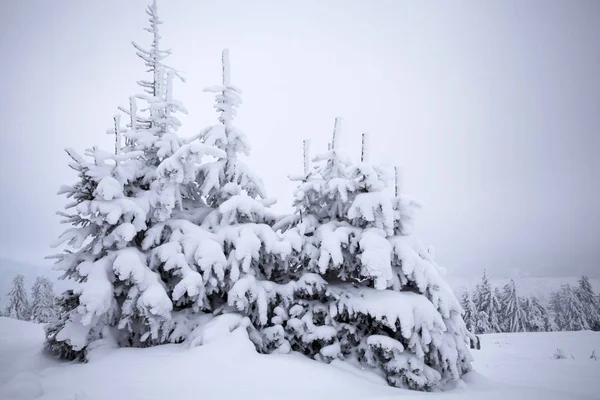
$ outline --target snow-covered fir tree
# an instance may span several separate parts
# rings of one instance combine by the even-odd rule
[[[578,285],[574,290],[576,295],[583,306],[588,325],[591,329],[596,331],[600,330],[600,312],[599,314],[600,307],[597,296],[595,294],[587,276],[583,276],[578,280]]]
[[[250,151],[246,136],[233,124],[241,99],[241,90],[232,85],[228,51],[222,53],[222,83],[206,90],[216,94],[217,124],[184,141],[178,134],[180,123],[175,114],[186,110],[173,96],[173,83],[179,74],[164,63],[170,51],[161,48],[156,2],[148,7],[152,43],[149,49],[133,44],[152,77],[138,82],[144,93],[130,97],[128,108],[121,108],[129,122],[123,127],[118,116],[114,120],[115,152],[92,147],[82,156],[68,149],[78,181],[60,189],[71,201],[60,214],[70,226],[55,244],[69,247],[55,257],[64,275],[79,284],[59,297],[58,322],[48,325],[46,349],[68,359],[85,359],[87,350],[97,341],[120,346],[147,346],[185,340],[204,321],[214,317],[235,320],[247,328],[251,339],[261,353],[297,351],[327,362],[336,358],[354,360],[378,370],[394,386],[427,390],[459,378],[470,369],[469,333],[461,316],[460,304],[443,278],[444,270],[436,265],[432,248],[426,248],[411,232],[418,204],[403,194],[389,195],[385,190],[389,180],[387,170],[369,162],[366,144],[359,164],[353,164],[340,154],[340,119],[336,120],[329,151],[317,158],[313,169],[307,163],[295,197],[296,214],[278,220],[272,211],[261,182],[241,160]]]
[[[574,331],[591,329],[588,322],[584,305],[581,302],[579,298],[573,289],[568,283],[561,286],[560,290],[551,294],[550,304],[555,316],[556,324],[560,330]]]
[[[473,300],[478,311],[477,325],[476,332],[477,334],[486,333],[501,332],[499,317],[500,309],[501,309],[497,291],[493,289],[490,283],[485,270],[484,271],[481,282],[477,285],[473,296]]]
[[[31,319],[36,322],[41,323],[47,323],[56,320],[56,304],[55,294],[53,288],[53,283],[46,277],[41,276],[36,278],[32,290]]]
[[[562,313],[561,309],[561,305],[560,290],[555,290],[550,293],[549,297],[548,306],[548,310],[552,317],[557,327],[557,330],[562,330],[562,325],[559,320],[559,317]]]
[[[292,285],[293,301],[281,301],[272,322],[279,333],[267,339],[286,340],[293,349],[323,361],[337,359],[356,359],[363,364],[379,370],[392,386],[426,390],[445,382],[457,379],[470,368],[467,330],[461,316],[460,304],[442,277],[443,270],[435,264],[431,250],[425,248],[419,240],[411,234],[411,223],[418,204],[404,195],[391,196],[385,192],[389,177],[386,170],[369,162],[368,148],[363,148],[362,162],[353,165],[341,154],[339,145],[340,119],[335,122],[333,138],[328,152],[315,158],[316,168],[306,168],[295,196],[296,218],[278,226],[285,230],[284,238],[295,245],[290,263],[299,277]]]
[[[521,308],[523,310],[525,331],[532,332],[545,332],[557,330],[554,319],[550,314],[547,308],[542,304],[539,301],[535,296],[520,298]]]
[[[461,306],[464,312],[463,317],[466,326],[469,331],[474,333],[477,326],[477,322],[478,312],[474,303],[471,295],[468,290],[464,290],[461,299]]]
[[[500,313],[501,327],[504,332],[521,332],[525,331],[526,322],[524,313],[521,307],[522,303],[517,295],[515,281],[512,278],[504,287],[500,300],[500,305],[501,309]]]
[[[21,273],[13,278],[11,289],[8,294],[8,303],[4,313],[4,316],[11,318],[22,320],[30,320],[31,313],[28,295],[24,283],[24,277]]]
[[[218,113],[218,123],[203,130],[197,137],[205,146],[215,146],[222,154],[203,164],[198,172],[196,181],[208,208],[201,212],[196,212],[195,222],[214,233],[223,249],[227,261],[214,268],[203,269],[207,287],[206,291],[210,304],[216,313],[234,311],[248,317],[254,329],[262,329],[268,322],[270,296],[274,296],[272,281],[281,281],[285,259],[291,250],[290,245],[282,240],[271,227],[275,220],[275,214],[268,208],[274,201],[267,198],[262,182],[243,161],[241,157],[249,155],[250,147],[247,137],[233,122],[241,102],[241,90],[231,83],[231,68],[229,58],[229,52],[226,48],[222,53],[222,84],[204,90],[215,94],[215,108]]]
[[[186,215],[204,204],[198,187],[194,181],[203,156],[223,157],[223,151],[196,141],[186,143],[176,134],[180,124],[175,113],[185,111],[181,103],[173,99],[173,83],[176,73],[161,62],[170,51],[160,49],[159,42],[157,9],[155,3],[148,8],[151,25],[148,30],[153,36],[152,48],[147,51],[135,44],[138,53],[152,73],[152,80],[139,82],[148,93],[131,97],[126,114],[130,121],[126,128],[120,127],[120,117],[115,117],[114,135],[117,139],[114,154],[95,147],[87,150],[84,158],[71,149],[67,151],[72,160],[70,165],[80,176],[75,185],[63,187],[60,192],[73,200],[66,207],[69,213],[61,212],[65,222],[73,226],[62,234],[55,245],[67,244],[71,248],[56,256],[58,269],[79,283],[77,289],[65,293],[60,300],[60,319],[47,327],[47,347],[51,352],[67,358],[84,358],[87,346],[95,340],[102,340],[124,346],[146,346],[160,343],[181,341],[197,325],[198,311],[206,309],[207,305],[201,268],[211,268],[225,262],[220,245],[213,234],[189,221]],[[125,143],[119,141],[123,135]]]

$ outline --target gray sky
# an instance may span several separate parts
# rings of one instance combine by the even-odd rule
[[[221,48],[231,49],[232,82],[245,92],[237,124],[249,135],[253,150],[248,162],[262,176],[270,196],[278,197],[280,211],[290,207],[292,186],[285,175],[301,171],[301,140],[310,137],[314,148],[323,149],[329,139],[335,115],[344,117],[343,147],[357,160],[361,132],[370,132],[372,158],[403,167],[404,191],[425,204],[418,227],[424,242],[435,245],[438,262],[455,274],[468,274],[486,268],[494,275],[530,274],[547,275],[600,274],[600,1],[425,2],[421,1],[161,1],[163,43],[174,50],[169,63],[185,72],[189,82],[176,86],[176,94],[191,112],[183,120],[182,135],[189,136],[216,120],[212,96],[201,89],[219,82]],[[134,82],[144,76],[144,66],[134,53],[130,40],[147,45],[145,1],[39,1],[4,2],[0,16],[0,86],[5,94],[0,99],[0,169],[1,173],[0,256],[37,263],[52,250],[47,246],[62,230],[54,213],[65,204],[65,198],[54,195],[61,184],[73,182],[76,176],[68,167],[64,146],[81,150],[97,143],[110,150],[113,138],[105,134],[118,105],[126,105],[128,96],[139,91]]]

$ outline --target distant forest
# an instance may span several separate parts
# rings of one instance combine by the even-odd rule
[[[473,291],[465,290],[461,297],[461,305],[463,309],[463,317],[469,330],[477,334],[503,332],[534,332],[557,331],[600,330],[600,296],[594,292],[587,276],[582,276],[579,280],[577,286],[565,284],[550,294],[549,304],[545,305],[535,296],[519,296],[515,283],[512,278],[503,288],[493,287],[484,271],[482,278]]]

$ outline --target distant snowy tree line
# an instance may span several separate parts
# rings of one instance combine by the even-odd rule
[[[130,97],[128,107],[119,108],[128,120],[123,127],[120,116],[114,116],[114,152],[92,147],[82,156],[68,148],[71,168],[78,174],[78,181],[59,190],[71,200],[60,214],[70,226],[53,245],[68,247],[55,257],[57,269],[79,284],[59,297],[59,320],[46,328],[46,349],[63,358],[84,360],[95,342],[118,346],[146,347],[166,343],[202,344],[205,326],[220,323],[228,331],[242,328],[261,353],[285,353],[296,351],[323,362],[342,359],[376,369],[393,386],[427,391],[458,379],[472,367],[469,343],[475,338],[466,328],[459,301],[443,277],[445,271],[435,263],[433,248],[424,246],[411,232],[418,203],[400,192],[398,169],[393,172],[369,160],[368,137],[364,135],[360,161],[349,160],[340,149],[341,119],[335,119],[332,137],[327,150],[311,159],[308,141],[304,142],[303,172],[290,178],[297,184],[292,215],[276,215],[261,181],[240,159],[250,152],[248,138],[234,123],[243,92],[232,84],[228,50],[222,52],[222,82],[205,90],[214,94],[217,123],[184,140],[179,134],[181,124],[176,114],[187,111],[174,96],[174,82],[182,77],[164,62],[170,51],[161,48],[156,2],[147,8],[152,39],[149,49],[133,44],[152,77],[138,82],[144,92]],[[394,180],[395,191],[385,189]]]
[[[4,311],[0,310],[0,316],[3,316],[16,319],[41,323],[47,323],[56,320],[57,316],[56,314],[57,308],[55,301],[55,294],[53,290],[53,284],[48,278],[40,276],[36,278],[31,290],[32,295],[31,300],[25,287],[24,276],[20,274],[14,277],[10,292],[8,294],[8,303]]]
[[[468,329],[476,334],[502,332],[541,332],[563,330],[571,331],[584,330],[600,331],[600,296],[595,294],[587,276],[581,276],[576,287],[566,284],[551,293],[549,304],[544,305],[534,296],[518,296],[515,282],[512,278],[502,289],[492,287],[484,270],[483,277],[472,292],[465,290],[461,297],[461,305],[464,313],[463,317]]]

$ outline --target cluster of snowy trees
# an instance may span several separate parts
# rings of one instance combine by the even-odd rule
[[[549,305],[544,305],[534,296],[518,296],[514,280],[510,280],[502,289],[492,287],[484,270],[482,279],[473,292],[464,291],[461,298],[461,303],[464,313],[464,319],[468,329],[476,334],[502,332],[540,332],[562,330],[600,330],[600,297],[594,293],[589,280],[586,276],[582,276],[575,288],[566,283],[559,290],[551,293]]]
[[[582,276],[577,286],[573,287],[569,284],[565,284],[551,294],[549,307],[553,315],[556,326],[559,330],[566,330],[570,331],[583,330],[589,330],[600,331],[600,295],[595,294],[587,276]]]
[[[139,81],[143,93],[129,97],[129,106],[120,108],[128,121],[123,126],[120,115],[114,118],[115,151],[92,147],[82,156],[69,148],[70,165],[79,175],[78,181],[59,190],[71,200],[61,215],[70,226],[54,245],[68,245],[56,258],[56,268],[79,284],[59,297],[59,320],[46,328],[46,348],[60,357],[84,360],[94,342],[140,347],[189,341],[201,344],[203,328],[219,319],[230,330],[244,328],[260,353],[296,351],[325,362],[337,359],[351,360],[378,370],[392,386],[426,390],[456,379],[470,369],[469,341],[473,338],[462,319],[460,303],[443,277],[444,270],[434,262],[433,248],[426,248],[411,232],[418,203],[399,192],[397,173],[395,192],[389,185],[394,173],[370,161],[365,134],[360,161],[351,161],[340,149],[341,120],[336,118],[329,149],[310,159],[308,140],[304,143],[304,172],[291,178],[297,183],[292,215],[276,215],[260,179],[244,163],[241,157],[249,155],[248,137],[233,123],[241,102],[241,90],[232,84],[228,50],[222,52],[222,83],[204,90],[214,94],[217,123],[186,139],[179,135],[181,124],[176,115],[187,111],[174,96],[174,82],[182,77],[164,62],[171,51],[161,48],[156,2],[147,8],[152,39],[149,49],[133,44],[150,73],[150,79]]]
[[[24,281],[24,276],[20,274],[14,278],[10,292],[8,294],[8,303],[3,313],[0,311],[1,316],[27,321],[32,321],[40,323],[46,323],[54,321],[56,317],[55,295],[53,289],[53,283],[48,279],[44,277],[37,277],[31,289],[32,297],[30,301]]]

